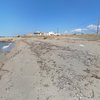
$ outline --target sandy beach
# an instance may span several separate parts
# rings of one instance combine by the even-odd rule
[[[0,65],[0,100],[100,100],[100,41],[89,41],[85,39],[76,38],[50,39],[26,38],[28,39],[22,39],[16,40],[16,45],[14,49],[8,54],[7,53],[7,58],[5,62],[1,62]]]

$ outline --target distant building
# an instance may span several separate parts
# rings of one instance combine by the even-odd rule
[[[33,32],[34,36],[43,36],[45,34],[42,32],[34,32],[34,34]]]
[[[55,36],[60,35],[58,33],[50,32],[41,32],[37,31],[37,32],[25,34],[24,36],[30,37],[35,36]]]
[[[56,33],[52,32],[48,32],[49,37],[50,36],[55,35],[58,35]]]

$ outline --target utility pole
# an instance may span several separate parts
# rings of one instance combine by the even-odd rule
[[[99,34],[99,29],[100,19],[100,15],[98,18],[97,29],[97,34]]]
[[[57,33],[59,33],[59,28],[57,28]]]

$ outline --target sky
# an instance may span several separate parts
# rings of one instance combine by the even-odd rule
[[[25,34],[31,32],[37,31],[48,32],[57,32],[63,33],[86,32],[94,32],[94,34],[96,30],[97,20],[98,16],[100,16],[100,0],[0,0],[0,36],[4,36],[8,35],[9,37],[10,35]]]

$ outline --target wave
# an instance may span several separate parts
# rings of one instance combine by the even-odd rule
[[[8,49],[12,44],[13,43],[9,43],[9,44],[2,47],[3,51],[5,49]]]

